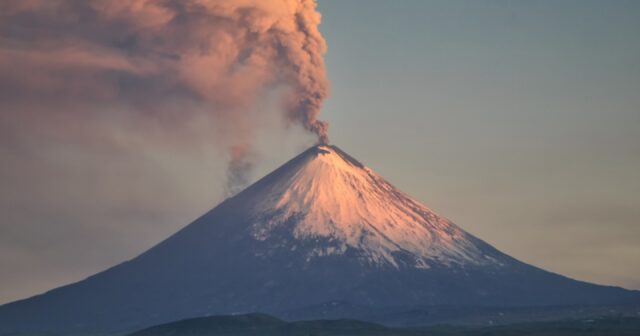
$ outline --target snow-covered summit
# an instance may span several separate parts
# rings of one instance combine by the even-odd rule
[[[399,265],[398,257],[402,258],[404,264],[420,268],[427,268],[434,262],[441,264],[484,264],[496,262],[492,257],[485,256],[473,238],[451,222],[435,214],[426,207],[400,191],[374,172],[335,146],[320,145],[312,147],[245,191],[243,197],[250,197],[251,210],[253,218],[252,235],[256,240],[268,240],[274,231],[290,230],[293,240],[309,241],[314,239],[320,241],[309,253],[309,258],[343,254],[349,250],[355,251],[367,261],[376,264]]]

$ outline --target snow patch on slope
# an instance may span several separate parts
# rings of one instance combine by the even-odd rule
[[[459,264],[485,264],[495,262],[486,257],[470,239],[468,234],[449,221],[436,215],[432,211],[398,190],[370,169],[362,165],[337,148],[330,146],[318,146],[308,151],[302,160],[279,175],[277,183],[270,183],[267,190],[262,190],[254,208],[256,216],[270,213],[269,220],[257,220],[253,226],[254,239],[267,240],[272,231],[290,222],[294,223],[292,235],[298,240],[323,238],[331,241],[334,246],[319,246],[310,253],[310,257],[344,254],[348,248],[355,249],[373,263],[398,266],[398,253],[413,256],[413,267],[428,268],[430,260],[444,265]]]

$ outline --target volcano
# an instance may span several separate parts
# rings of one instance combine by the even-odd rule
[[[37,296],[0,307],[0,335],[27,333],[67,334],[116,333],[191,317],[259,312],[289,319],[335,318],[360,316],[363,311],[395,311],[419,306],[504,307],[592,304],[615,304],[638,300],[638,292],[581,282],[528,265],[501,252],[442,217],[402,192],[371,170],[335,146],[320,145],[310,148],[235,196],[227,199],[207,213],[169,238],[137,257],[79,282]]]

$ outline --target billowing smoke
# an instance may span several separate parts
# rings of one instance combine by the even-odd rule
[[[240,192],[243,187],[249,183],[249,175],[253,165],[253,158],[249,152],[248,153],[249,148],[245,146],[233,146],[230,151],[231,160],[227,172],[227,182],[225,186],[224,195],[226,197],[232,196]]]
[[[275,100],[283,118],[289,125],[298,125],[316,135],[319,143],[327,143],[327,124],[317,119],[328,89],[323,60],[326,45],[318,29],[320,18],[313,0],[5,0],[0,3],[0,122],[8,128],[26,123],[49,124],[45,128],[60,128],[59,134],[93,133],[82,127],[87,121],[108,118],[110,113],[121,115],[125,109],[142,129],[159,128],[166,131],[201,112],[210,115],[215,123],[214,142],[228,149],[231,160],[229,194],[244,182],[251,166],[253,134],[260,123],[258,119],[266,102]],[[64,120],[80,125],[72,126]]]

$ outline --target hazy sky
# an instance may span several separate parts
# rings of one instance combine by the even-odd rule
[[[529,263],[579,279],[640,289],[640,174],[640,1],[458,1],[320,0],[319,10],[324,14],[321,29],[329,48],[325,59],[332,92],[320,117],[329,122],[331,141],[382,175],[402,190],[508,254]],[[0,262],[0,303],[22,298],[80,279],[137,255],[185,225],[220,201],[225,182],[226,154],[208,141],[220,141],[206,123],[190,120],[173,132],[164,125],[133,124],[118,106],[95,105],[95,111],[118,109],[118,113],[77,120],[58,118],[26,124],[16,123],[8,95],[0,93]],[[254,174],[254,180],[303,149],[312,139],[299,130],[275,135],[265,129],[258,154],[260,164]],[[48,131],[61,123],[76,133],[92,133],[82,141]],[[0,72],[10,67],[0,64]]]

